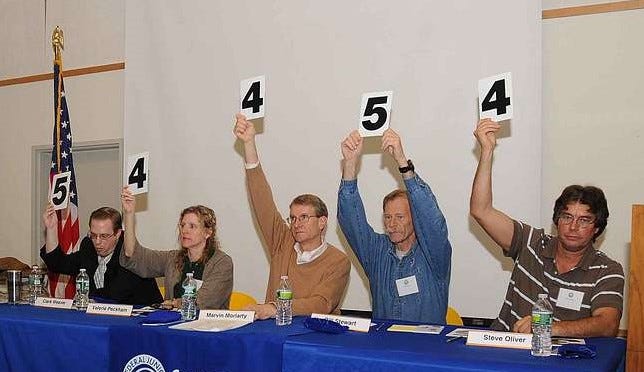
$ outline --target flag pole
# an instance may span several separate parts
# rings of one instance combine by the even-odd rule
[[[52,46],[54,53],[54,65],[57,65],[59,70],[59,76],[62,76],[62,50],[64,50],[64,37],[63,30],[58,26],[56,26],[52,34]],[[58,155],[56,163],[57,167],[57,173],[61,172],[60,146],[61,146],[60,136],[61,104],[61,90],[62,79],[58,79],[56,99],[57,99],[56,108],[57,106],[56,115],[56,139],[57,153]]]

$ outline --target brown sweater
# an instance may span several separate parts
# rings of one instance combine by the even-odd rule
[[[200,309],[228,309],[230,297],[233,285],[233,266],[232,259],[225,253],[218,248],[205,264],[202,279],[203,283],[197,294],[197,304]],[[175,262],[180,250],[162,251],[149,249],[141,246],[137,240],[133,256],[129,259],[125,254],[125,249],[121,250],[120,259],[121,266],[144,278],[164,276],[165,298],[172,299],[174,286],[180,279],[181,272],[176,269]]]
[[[322,255],[311,262],[298,265],[296,261],[297,255],[294,249],[295,240],[288,225],[278,211],[273,199],[271,190],[261,166],[246,171],[248,188],[253,209],[265,242],[269,250],[270,261],[270,270],[265,303],[275,301],[276,291],[279,286],[281,275],[288,275],[293,291],[294,298],[292,306],[294,315],[308,315],[312,313],[332,313],[339,314],[340,306],[340,301],[347,286],[350,268],[350,262],[344,253],[330,244]]]

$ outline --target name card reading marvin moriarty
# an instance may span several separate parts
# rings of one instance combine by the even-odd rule
[[[204,310],[200,312],[199,319],[226,320],[242,321],[246,321],[250,323],[254,321],[254,311],[240,311],[218,310]]]

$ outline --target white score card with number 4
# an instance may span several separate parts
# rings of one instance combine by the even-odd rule
[[[478,86],[479,96],[479,113],[480,119],[489,118],[497,122],[505,120],[511,119],[513,115],[512,79],[510,71],[506,73],[497,75],[479,80]]]
[[[149,152],[145,152],[128,156],[127,164],[127,168],[125,173],[126,177],[125,183],[129,188],[133,195],[135,195],[148,192],[149,172]]]
[[[49,200],[54,207],[54,210],[66,209],[69,199],[71,176],[71,171],[59,173],[53,176],[50,188]]]
[[[385,130],[389,128],[393,91],[385,91],[381,92],[376,92],[366,93],[362,95],[360,116],[359,121],[359,134],[363,137],[381,136]]]
[[[260,118],[264,117],[265,95],[265,76],[258,76],[241,81],[240,86],[240,112],[249,120]]]

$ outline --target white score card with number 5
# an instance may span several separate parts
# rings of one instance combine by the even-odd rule
[[[366,93],[362,95],[361,107],[359,123],[359,132],[362,137],[381,136],[385,130],[389,128],[393,91],[384,91],[382,92],[376,92]]]
[[[490,77],[479,80],[478,86],[479,94],[479,111],[480,119],[489,118],[497,122],[510,119],[512,118],[513,112],[512,81],[511,72],[506,73]]]
[[[240,112],[249,120],[260,118],[264,117],[265,95],[265,76],[258,76],[241,81],[240,86]]]
[[[55,210],[65,209],[67,207],[69,198],[71,177],[71,171],[55,174],[52,179],[49,200],[54,207],[54,211]]]
[[[127,168],[125,173],[126,177],[125,184],[129,186],[129,189],[132,193],[134,195],[148,192],[149,172],[149,152],[145,152],[128,156],[127,164]]]

